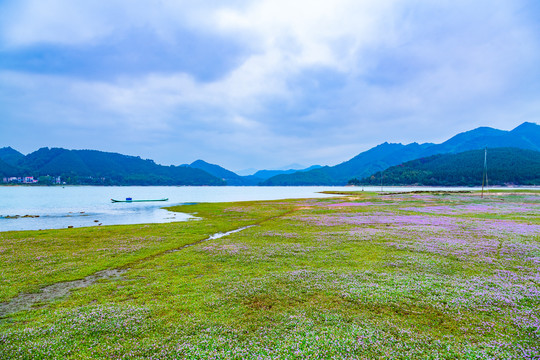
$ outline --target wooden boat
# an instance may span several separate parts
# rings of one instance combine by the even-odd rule
[[[154,199],[138,200],[134,200],[131,198],[126,198],[125,200],[121,200],[111,199],[111,201],[115,203],[118,202],[127,202],[131,203],[132,202],[147,202],[164,201],[168,201],[168,198],[158,199]]]

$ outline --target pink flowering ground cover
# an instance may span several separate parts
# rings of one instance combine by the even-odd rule
[[[452,206],[448,205],[444,206],[434,206],[414,207],[400,208],[400,210],[424,213],[439,214],[447,215],[466,214],[477,214],[481,213],[488,214],[497,214],[495,213],[503,214],[526,213],[535,213],[539,209],[533,204],[523,204],[519,206],[515,205],[501,204],[493,204],[489,205],[483,204],[468,204],[464,205],[460,205]]]
[[[52,302],[43,302],[18,313],[4,313],[0,321],[0,359],[67,358],[157,359],[540,359],[540,193],[517,193],[513,190],[481,199],[478,194],[424,193],[405,194],[345,193],[346,198],[286,200],[227,204],[198,204],[188,207],[200,219],[195,222],[164,224],[137,229],[132,226],[95,229],[81,241],[75,243],[72,232],[55,231],[46,235],[36,232],[3,235],[0,288],[8,301],[25,290],[17,282],[45,284],[50,277],[64,282],[76,277],[71,269],[78,267],[88,269],[122,268],[121,277],[99,280]],[[220,238],[211,234],[241,229]],[[36,293],[40,287],[27,287]]]
[[[377,202],[378,203],[372,202],[339,202],[341,203],[336,203],[328,205],[330,207],[357,207],[355,206],[364,207],[372,207],[376,206],[393,205],[389,203]]]

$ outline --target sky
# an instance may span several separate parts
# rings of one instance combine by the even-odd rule
[[[158,163],[179,165],[201,159],[234,170],[279,168],[289,163],[336,165],[382,142],[441,142],[457,134],[483,125],[508,130],[526,121],[540,123],[540,2],[533,0],[224,0],[0,0],[0,147],[10,146],[26,154],[44,146],[111,151],[153,159]]]

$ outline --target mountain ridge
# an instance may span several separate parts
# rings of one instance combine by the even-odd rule
[[[256,185],[263,179],[255,178],[252,176],[241,176],[233,172],[218,165],[209,163],[203,160],[199,159],[186,166],[201,169],[214,176],[225,181],[227,185],[238,186]]]
[[[8,146],[9,147],[0,148],[0,160],[7,164],[8,164],[12,166],[17,166],[18,161],[20,161],[23,157],[24,159],[24,155],[16,150]]]
[[[279,185],[295,186],[300,185],[344,185],[352,178],[362,179],[374,173],[405,162],[438,154],[457,153],[487,147],[491,148],[508,147],[540,151],[540,127],[537,123],[525,122],[509,131],[501,130],[488,127],[481,127],[458,134],[439,144],[429,143],[415,143],[405,144],[384,142],[334,166],[322,166],[317,165],[301,170],[260,170],[253,175],[241,176],[216,164],[211,164],[203,160],[197,160],[190,164],[178,166],[165,166],[157,164],[152,160],[115,153],[102,152],[97,150],[70,150],[59,148],[41,148],[26,156],[11,147],[0,148],[0,175],[5,177],[26,175],[39,177],[48,175],[64,177],[80,183],[102,185],[222,185],[226,184],[235,186],[256,185],[274,186]]]
[[[540,126],[534,123],[526,122],[509,131],[501,130],[488,127],[481,127],[457,134],[440,144],[426,143],[422,144],[412,143],[404,145],[399,143],[383,143],[365,151],[346,161],[334,166],[329,166],[299,174],[279,175],[265,180],[262,185],[274,186],[285,185],[291,186],[300,185],[345,185],[350,178],[363,178],[373,173],[407,161],[442,153],[455,153],[487,147],[513,147],[540,151]]]

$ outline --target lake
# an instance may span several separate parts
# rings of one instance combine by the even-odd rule
[[[159,223],[188,220],[193,217],[187,214],[170,212],[161,207],[196,202],[221,202],[302,198],[316,198],[333,196],[319,193],[323,191],[355,190],[360,191],[361,187],[256,187],[206,187],[146,186],[119,187],[75,186],[36,187],[30,186],[0,186],[0,231],[51,229],[67,228],[69,226],[77,227],[124,224]],[[169,198],[168,202],[130,203],[111,203],[112,198],[121,200],[131,196],[134,200],[141,199],[154,199]],[[385,187],[384,191],[438,190],[446,188]],[[380,187],[364,187],[365,191],[380,191]],[[22,217],[27,215],[40,217]],[[452,191],[460,188],[451,188]]]

